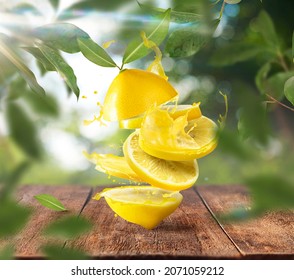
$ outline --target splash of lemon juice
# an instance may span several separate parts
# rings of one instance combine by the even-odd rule
[[[155,54],[154,59],[146,70],[132,69],[124,69],[115,77],[108,90],[103,104],[97,103],[100,109],[98,117],[95,115],[93,119],[84,121],[85,126],[97,122],[101,125],[106,125],[105,121],[118,121],[120,128],[137,130],[126,139],[123,145],[124,156],[120,157],[110,154],[84,153],[87,158],[94,163],[97,170],[106,174],[135,182],[136,185],[106,189],[95,195],[94,199],[98,200],[103,197],[112,210],[126,221],[137,224],[147,229],[152,229],[179,207],[183,198],[181,191],[194,185],[199,175],[198,165],[196,159],[212,152],[217,145],[216,132],[216,123],[201,114],[200,102],[186,105],[178,105],[178,93],[169,82],[162,65],[162,53],[156,44],[147,38],[145,32],[140,33],[145,46],[153,50]],[[109,47],[113,42],[105,42],[104,48]]]

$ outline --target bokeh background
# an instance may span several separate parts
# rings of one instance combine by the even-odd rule
[[[90,62],[80,53],[62,55],[74,70],[81,93],[78,102],[75,95],[70,93],[64,82],[56,72],[42,73],[34,57],[20,49],[19,53],[36,76],[39,83],[44,87],[49,101],[45,105],[36,97],[13,69],[8,69],[0,56],[0,182],[5,181],[28,156],[23,151],[11,135],[6,105],[8,99],[14,99],[30,120],[34,130],[27,132],[35,134],[42,153],[41,159],[32,161],[29,167],[19,178],[19,184],[63,185],[67,184],[88,185],[101,185],[127,183],[116,178],[111,178],[95,170],[93,165],[84,158],[82,151],[121,154],[121,145],[131,131],[117,129],[118,125],[114,123],[101,127],[97,121],[86,127],[82,121],[91,119],[100,112],[96,102],[103,102],[106,91],[112,80],[118,73],[118,69],[100,67]],[[238,131],[242,111],[239,100],[247,100],[245,113],[258,117],[259,107],[254,106],[261,94],[255,80],[260,67],[272,59],[266,52],[251,52],[244,47],[242,54],[234,55],[234,46],[260,44],[260,48],[265,48],[264,44],[255,28],[255,21],[261,10],[266,10],[272,19],[277,33],[285,49],[291,48],[292,36],[294,27],[293,12],[293,1],[257,0],[247,0],[235,5],[226,5],[221,21],[211,40],[198,52],[194,56],[174,58],[165,55],[162,62],[170,81],[180,94],[180,103],[191,103],[200,101],[203,114],[215,120],[225,111],[224,98],[219,94],[220,90],[228,96],[229,112],[226,126],[231,131]],[[100,45],[111,40],[116,40],[107,50],[114,60],[120,64],[125,49],[129,41],[135,36],[152,20],[151,16],[142,11],[136,1],[86,1],[75,9],[69,8],[77,1],[61,0],[56,8],[53,4],[58,1],[5,1],[0,1],[0,33],[10,34],[11,30],[20,35],[38,26],[59,21],[72,23],[85,31]],[[248,160],[239,148],[226,150],[232,144],[222,145],[209,156],[199,160],[200,174],[197,184],[222,184],[241,183],[244,178],[258,174],[277,174],[294,183],[293,131],[294,112],[276,103],[268,105],[268,124],[269,130],[266,143],[252,142],[245,138],[240,143],[246,142],[246,148],[259,155]],[[141,1],[164,9],[193,1],[161,1]],[[151,54],[126,66],[129,68],[146,68],[155,55]],[[264,127],[258,122],[253,121],[254,131],[264,133]],[[221,8],[222,0],[210,10],[217,15]],[[284,97],[278,97],[286,106],[293,106]],[[274,73],[281,71],[278,63],[270,70]],[[291,59],[285,56],[285,63],[293,68]],[[177,23],[171,23],[171,30],[178,28]],[[22,120],[20,116],[19,122],[21,127]]]

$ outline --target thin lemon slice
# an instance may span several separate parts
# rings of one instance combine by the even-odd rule
[[[196,181],[198,177],[198,166],[196,161],[168,161],[157,158],[150,155],[144,152],[140,147],[138,142],[139,138],[139,134],[135,132],[128,137],[123,146],[124,155],[129,165],[138,175],[141,178],[146,182],[150,184],[167,190],[178,191],[186,189],[192,186]]]
[[[145,115],[140,131],[139,142],[140,147],[148,154],[155,157],[167,160],[180,161],[185,161],[200,158],[212,152],[217,147],[217,139],[216,135],[217,125],[210,119],[204,116],[195,119],[188,122],[187,115],[178,117],[174,120],[166,111],[156,108]]]
[[[187,114],[187,119],[188,121],[201,117],[202,115],[200,108],[200,102],[192,105],[162,105],[161,107],[162,109],[167,111],[172,118],[175,119],[181,116],[183,116]],[[120,128],[129,129],[136,129],[141,127],[142,122],[144,118],[144,115],[140,115],[140,116],[124,120],[119,121],[119,126]]]
[[[159,105],[167,102],[178,96],[178,94],[171,84],[159,75],[147,71],[136,69],[125,69],[116,76],[109,88],[106,94],[104,102],[103,114],[103,118],[108,121],[117,121],[134,117],[146,112],[150,106]]]
[[[122,218],[129,222],[137,224],[147,229],[152,229],[157,226],[160,222],[176,210],[182,201],[182,195],[178,192],[170,192],[151,186],[128,186],[124,187],[121,187],[102,190],[104,191],[95,195],[94,198],[98,200],[102,197],[104,197],[107,203],[114,212]]]
[[[92,162],[96,165],[95,169],[101,172],[108,174],[108,175],[117,177],[121,178],[138,182],[142,182],[142,180],[130,167],[127,162],[125,158],[110,154],[101,154],[95,153],[89,154],[85,152],[84,151],[84,155]]]

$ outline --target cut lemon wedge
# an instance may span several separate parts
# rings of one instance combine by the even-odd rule
[[[197,162],[195,160],[187,161],[169,161],[157,158],[148,154],[141,149],[139,145],[139,136],[138,132],[134,132],[128,137],[123,146],[124,155],[129,165],[135,172],[141,178],[146,182],[150,184],[167,190],[178,191],[186,189],[192,186],[196,181],[199,175]]]
[[[94,199],[98,200],[103,196],[110,208],[119,216],[129,222],[137,224],[147,229],[152,229],[157,226],[160,222],[176,210],[182,201],[182,195],[178,192],[170,192],[151,186],[126,186],[128,187],[110,188],[106,189],[94,196]]]
[[[217,125],[210,119],[204,116],[188,121],[186,115],[174,119],[164,110],[158,108],[154,108],[147,113],[144,118],[139,133],[139,144],[142,150],[148,154],[155,157],[167,160],[180,161],[185,161],[200,158],[212,152],[217,147],[217,139],[216,135]]]
[[[161,109],[166,110],[173,119],[175,119],[181,116],[183,116],[187,114],[187,119],[188,121],[201,117],[202,115],[200,108],[200,102],[199,102],[192,105],[163,105],[162,104]],[[124,120],[119,121],[119,126],[120,128],[129,129],[135,129],[140,128],[144,118],[144,115],[140,115],[140,116]]]
[[[171,84],[159,75],[147,71],[136,69],[125,69],[119,73],[113,81],[108,90],[104,101],[103,114],[103,118],[108,121],[117,121],[131,118],[137,116],[146,112],[151,106],[163,104],[173,99],[178,96],[178,94]]]
[[[142,180],[130,167],[127,162],[125,158],[110,154],[101,154],[95,153],[89,154],[85,152],[84,151],[84,155],[92,162],[96,165],[95,169],[101,172],[108,174],[108,175],[117,177],[121,178],[138,182],[142,182]]]

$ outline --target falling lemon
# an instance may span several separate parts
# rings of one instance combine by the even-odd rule
[[[159,75],[144,70],[134,69],[125,69],[118,74],[113,81],[108,90],[104,101],[103,118],[108,121],[114,121],[128,119],[142,114],[148,110],[151,106],[163,104],[173,99],[179,95],[171,85],[171,84]]]
[[[179,192],[172,192],[151,186],[125,186],[127,187],[111,188],[106,189],[97,194],[93,198],[98,200],[102,197],[104,197],[107,203],[116,214],[129,222],[137,224],[147,229],[152,229],[158,225],[163,220],[176,210],[180,204],[183,198]]]
[[[187,114],[174,119],[169,115],[167,111],[158,108],[154,108],[147,113],[144,118],[139,133],[139,144],[142,150],[148,154],[157,158],[175,161],[186,161],[200,158],[212,152],[217,147],[217,136],[216,138],[217,125],[210,119],[204,116],[195,119],[190,121],[187,120]]]
[[[138,132],[134,132],[128,137],[123,146],[124,155],[129,165],[142,180],[154,186],[173,191],[178,191],[186,189],[192,186],[196,181],[199,175],[197,162],[195,160],[185,161],[169,161],[157,158],[148,154],[141,149],[138,142],[139,138]]]

